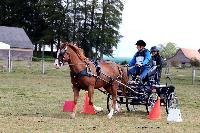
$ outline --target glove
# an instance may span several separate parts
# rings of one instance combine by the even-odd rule
[[[127,64],[125,64],[124,67],[129,67],[129,65]]]
[[[136,67],[141,67],[143,65],[141,64],[135,64]]]

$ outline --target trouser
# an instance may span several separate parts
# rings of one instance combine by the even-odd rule
[[[133,68],[129,69],[128,74],[128,76],[133,75],[135,76],[138,75],[140,76],[140,79],[144,79],[148,73],[148,72],[150,68],[150,66],[146,65],[145,66],[137,67],[131,67]]]
[[[161,78],[162,68],[158,68],[158,77]]]
[[[158,73],[158,78],[157,76],[158,79],[157,80],[158,84],[160,84],[160,80],[162,71],[162,68],[159,68],[157,69]]]

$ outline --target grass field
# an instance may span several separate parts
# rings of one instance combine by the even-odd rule
[[[200,69],[196,70],[196,75],[197,75],[194,86],[192,85],[191,74],[192,73],[191,68],[185,69],[171,69],[171,74],[172,80],[176,88],[176,92],[179,98],[181,111],[183,122],[179,123],[167,123],[167,115],[163,106],[161,111],[162,115],[160,120],[152,121],[147,119],[147,115],[144,106],[139,106],[136,112],[128,112],[125,110],[117,114],[110,120],[107,119],[108,112],[106,108],[106,95],[96,90],[95,93],[95,104],[104,108],[104,111],[94,115],[88,115],[77,113],[76,119],[70,119],[70,114],[62,111],[64,101],[73,99],[71,86],[68,67],[66,66],[61,69],[54,69],[51,63],[45,63],[45,75],[41,74],[40,69],[40,62],[33,62],[31,69],[27,68],[22,65],[20,67],[20,62],[14,66],[11,73],[0,71],[0,132],[4,133],[17,132],[15,133],[34,132],[39,132],[58,133],[62,132],[69,133],[84,133],[88,132],[103,133],[108,133],[112,132],[121,133],[147,132],[170,133],[196,133],[200,132],[200,76]],[[81,91],[78,106],[78,112],[82,111],[84,98],[84,91]],[[164,77],[161,81],[164,82]]]

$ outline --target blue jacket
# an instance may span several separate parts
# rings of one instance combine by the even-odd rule
[[[129,65],[130,67],[135,65],[136,61],[136,57],[141,56],[145,57],[144,58],[144,59],[142,63],[143,67],[145,65],[149,65],[149,63],[151,59],[151,55],[149,50],[144,48],[144,50],[140,51],[139,51],[134,55],[132,59],[129,63]]]

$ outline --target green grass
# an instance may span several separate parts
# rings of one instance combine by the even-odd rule
[[[62,112],[64,100],[73,100],[73,95],[70,81],[69,70],[67,66],[61,69],[54,69],[51,63],[45,63],[45,75],[41,74],[40,62],[33,62],[31,69],[23,65],[27,63],[16,62],[14,65],[14,70],[10,73],[0,71],[0,132],[6,132],[4,133],[15,132],[47,132],[52,133],[61,132],[74,133],[97,132],[103,133],[116,132],[139,132],[144,133],[148,132],[171,133],[176,132],[181,133],[196,132],[200,132],[200,124],[199,120],[200,112],[200,77],[196,77],[195,85],[192,85],[191,74],[191,69],[173,69],[171,70],[173,82],[176,88],[176,92],[179,98],[181,111],[183,122],[179,123],[167,123],[167,115],[164,107],[161,107],[162,115],[160,120],[152,121],[148,120],[144,106],[140,106],[136,112],[128,112],[124,109],[121,113],[115,114],[113,118],[109,121],[107,118],[108,111],[106,109],[106,95],[96,90],[95,93],[95,104],[104,108],[104,111],[94,115],[88,115],[78,113],[82,111],[84,98],[84,91],[81,91],[78,106],[78,111],[76,119],[70,119],[70,113]],[[196,76],[200,75],[200,70],[196,70]],[[165,82],[163,74],[162,82]],[[184,75],[186,76],[179,76]]]

